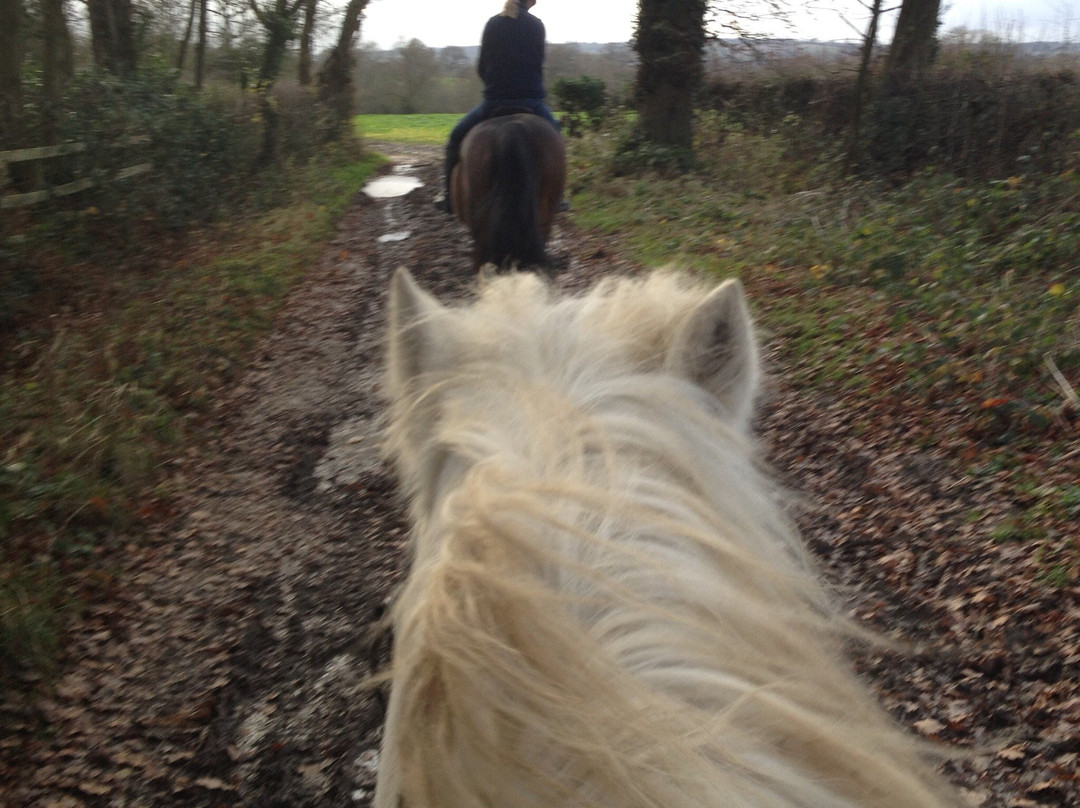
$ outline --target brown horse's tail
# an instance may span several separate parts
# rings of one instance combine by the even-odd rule
[[[547,258],[540,220],[540,175],[541,167],[535,154],[528,126],[515,122],[499,128],[496,138],[493,165],[494,174],[491,194],[488,201],[490,208],[486,217],[489,254],[485,259],[503,267],[546,266]]]

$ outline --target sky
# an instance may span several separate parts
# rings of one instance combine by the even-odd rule
[[[502,8],[502,0],[370,0],[360,32],[361,39],[387,49],[415,37],[430,47],[478,44],[484,21]],[[943,30],[961,27],[990,31],[1014,39],[1071,39],[1080,33],[1080,0],[1031,0],[1010,2],[991,0],[944,0]],[[638,0],[538,0],[532,11],[545,22],[548,42],[626,42],[631,38]],[[809,39],[858,39],[869,15],[860,0],[793,0],[789,5],[796,10],[791,29],[774,24],[765,34]],[[757,5],[751,0],[743,0],[744,7]]]

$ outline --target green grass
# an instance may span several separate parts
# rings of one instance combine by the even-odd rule
[[[291,197],[278,209],[190,237],[185,254],[160,261],[149,275],[145,271],[109,272],[110,295],[82,306],[96,309],[91,316],[60,318],[61,328],[31,333],[20,342],[0,370],[0,597],[0,675],[27,669],[49,670],[65,615],[103,579],[99,564],[114,544],[137,536],[141,522],[167,514],[171,494],[168,470],[171,459],[205,443],[205,418],[218,391],[234,379],[290,289],[310,267],[333,230],[335,218],[384,159],[371,154],[363,159],[313,165],[291,179]]]
[[[957,473],[980,479],[1004,474],[1018,499],[1031,479],[1057,486],[1017,518],[998,524],[988,539],[1044,542],[1057,547],[1080,511],[1077,477],[1053,458],[1066,456],[1076,431],[1057,414],[1066,396],[1047,370],[1050,359],[1074,388],[1080,378],[1080,163],[1056,175],[1031,174],[1000,180],[969,181],[930,170],[900,186],[841,177],[839,160],[817,151],[812,163],[801,157],[809,150],[781,136],[755,137],[714,119],[699,130],[699,170],[675,177],[656,170],[623,177],[613,171],[613,147],[623,133],[605,132],[570,140],[570,187],[577,225],[605,233],[645,266],[674,264],[723,276],[739,274],[748,285],[765,334],[776,342],[787,381],[797,386],[857,398],[861,407],[922,413],[923,426],[911,445],[960,444],[985,462],[974,465],[958,458]],[[1080,551],[1073,545],[1045,554],[1049,581],[1080,578]]]
[[[975,417],[996,417],[1022,430],[1037,429],[1061,400],[1061,391],[1048,382],[1046,356],[1073,380],[1080,371],[1080,263],[1080,171],[969,184],[930,172],[897,189],[868,182],[837,181],[827,158],[811,166],[793,158],[782,137],[764,138],[731,131],[717,141],[700,145],[701,170],[684,176],[618,177],[603,169],[608,138],[601,136],[571,142],[571,186],[578,224],[617,234],[646,265],[675,263],[723,275],[738,274],[789,287],[793,294],[769,299],[769,322],[795,345],[808,382],[818,383],[835,370],[838,377],[885,365],[901,373],[907,390],[962,402]],[[876,330],[870,350],[861,334],[867,312],[888,318],[889,327]],[[1002,399],[995,414],[983,404]]]
[[[463,117],[455,113],[443,114],[381,115],[359,115],[354,118],[357,134],[368,140],[379,140],[403,143],[440,145],[445,143],[453,126]]]

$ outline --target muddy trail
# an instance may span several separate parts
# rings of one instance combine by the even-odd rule
[[[364,684],[388,659],[388,640],[376,630],[403,565],[407,529],[392,477],[377,453],[385,292],[393,269],[402,264],[444,302],[468,296],[472,281],[467,232],[430,206],[442,162],[438,149],[379,145],[399,172],[424,183],[404,196],[374,198],[359,192],[322,257],[289,301],[246,374],[217,409],[219,441],[211,458],[189,462],[183,472],[187,492],[173,519],[128,551],[113,598],[89,612],[77,628],[66,670],[50,697],[6,707],[8,725],[34,727],[46,720],[49,733],[16,732],[3,739],[0,805],[42,808],[93,806],[368,806],[376,774],[385,694]],[[1004,615],[1074,610],[1053,656],[1036,651],[1051,640],[1037,619],[1008,619],[1001,630],[966,627],[950,600],[1000,574],[1001,559],[963,530],[964,514],[975,491],[948,476],[948,459],[933,449],[911,449],[900,425],[867,433],[866,415],[827,395],[810,399],[785,388],[775,371],[761,425],[766,449],[788,484],[811,494],[800,519],[806,536],[855,617],[898,639],[926,643],[913,655],[857,648],[857,663],[876,683],[888,709],[931,739],[1009,747],[948,764],[947,771],[977,806],[1077,805],[1079,742],[1068,726],[1080,726],[1075,660],[1060,656],[1080,622],[1076,599],[1021,585],[998,595]],[[577,289],[604,274],[637,270],[604,238],[577,230],[571,214],[560,216],[550,249],[562,265],[555,283]],[[1020,704],[1041,698],[1042,727],[1029,724]]]

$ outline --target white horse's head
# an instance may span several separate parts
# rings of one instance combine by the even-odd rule
[[[485,280],[471,306],[442,306],[399,269],[390,290],[387,392],[391,401],[387,446],[410,502],[414,521],[411,571],[394,608],[395,643],[391,695],[375,806],[415,808],[543,808],[564,804],[585,808],[943,808],[952,800],[919,758],[917,745],[891,723],[842,656],[837,620],[773,485],[758,462],[749,428],[759,381],[758,350],[742,287],[736,280],[710,285],[671,273],[607,280],[580,296],[560,297],[536,275],[508,275]]]
[[[514,394],[520,396],[531,378],[539,392],[541,384],[601,384],[608,378],[638,374],[660,374],[698,386],[704,395],[712,395],[717,413],[737,432],[749,432],[760,377],[758,349],[742,285],[733,279],[711,287],[674,272],[658,272],[644,279],[623,279],[600,284],[586,297],[555,300],[548,286],[535,274],[499,276],[483,284],[479,301],[469,308],[446,308],[419,287],[403,267],[392,278],[389,307],[388,394],[395,408],[392,448],[412,493],[427,503],[448,463],[458,466],[434,437],[442,409],[455,394],[460,396],[468,381],[512,368],[519,376]],[[491,406],[491,389],[476,384]],[[491,418],[506,418],[505,413],[492,411]]]

